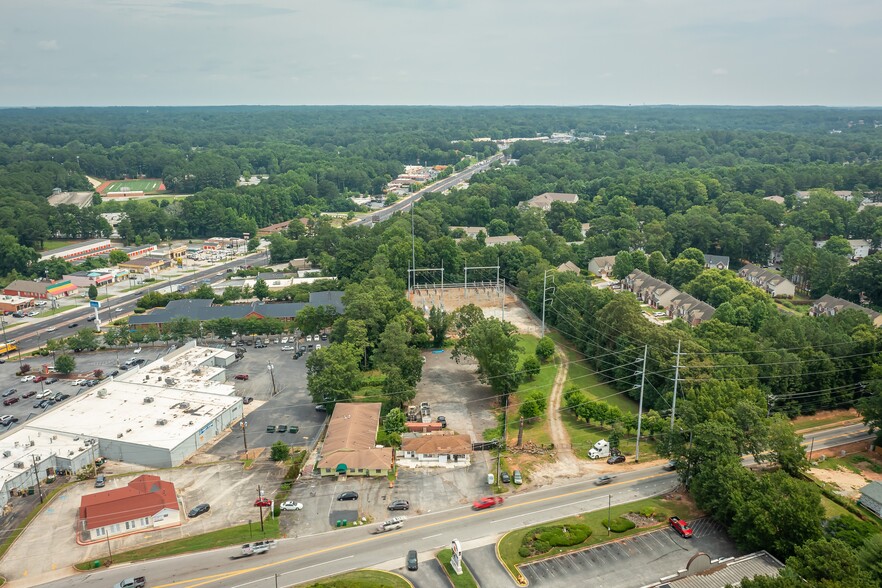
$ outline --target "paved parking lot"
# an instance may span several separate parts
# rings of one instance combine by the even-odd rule
[[[418,570],[414,571],[407,570],[406,564],[394,571],[408,580],[417,588],[450,588],[450,583],[440,563],[433,557],[426,556],[420,558]],[[406,551],[401,559],[404,560],[406,556]]]
[[[160,478],[174,482],[183,514],[198,503],[207,502],[212,507],[209,512],[191,520],[186,520],[182,526],[163,530],[137,534],[111,540],[110,549],[116,553],[161,542],[242,524],[253,521],[255,533],[259,532],[259,509],[253,506],[259,485],[274,490],[278,482],[278,469],[272,464],[257,466],[251,470],[244,470],[240,463],[223,463],[204,466],[156,471]],[[33,577],[65,566],[106,556],[109,552],[106,541],[84,547],[75,543],[74,533],[76,514],[82,495],[95,492],[94,482],[90,480],[75,485],[56,497],[40,516],[35,518],[4,557],[3,573],[10,580],[26,576]],[[109,461],[105,470],[109,475],[105,490],[124,487],[136,474],[112,475],[116,465]]]
[[[732,557],[740,554],[721,526],[707,517],[691,522],[694,534],[692,539],[683,539],[672,529],[666,528],[520,567],[523,573],[532,586],[569,588],[575,580],[591,579],[591,585],[603,588],[628,588],[648,584],[684,568],[689,559],[698,552],[707,553],[711,558]]]
[[[228,368],[229,383],[234,383],[239,395],[245,397],[250,396],[259,401],[266,401],[246,416],[248,447],[269,447],[280,439],[291,445],[312,446],[320,433],[327,415],[316,410],[307,390],[306,373],[306,355],[296,360],[292,359],[292,352],[281,350],[282,344],[272,344],[262,350],[247,346],[246,355]],[[212,454],[225,457],[233,456],[244,450],[242,435],[237,432],[218,442],[211,450]],[[281,424],[299,427],[298,433],[267,433],[267,425],[277,426]],[[247,374],[249,378],[246,382],[233,379],[236,374]],[[268,368],[268,363],[273,365],[272,375]],[[277,394],[273,396],[273,378]]]
[[[11,388],[18,389],[11,397],[20,397],[19,402],[8,406],[0,405],[0,414],[16,416],[19,421],[10,425],[8,429],[20,426],[28,420],[46,411],[51,410],[59,404],[43,409],[35,408],[36,396],[21,398],[23,394],[33,391],[37,393],[47,390],[69,394],[73,397],[86,389],[70,386],[71,380],[60,379],[53,384],[22,382],[20,377],[14,374],[20,368],[16,358],[9,358],[5,364],[0,365],[0,391],[4,392]],[[133,348],[118,351],[106,351],[75,354],[76,366],[76,373],[86,373],[99,368],[108,374],[117,368],[118,362],[124,362],[131,357],[140,357],[149,362],[154,360],[169,351],[165,346],[150,347],[145,345],[139,355],[133,354]],[[33,370],[38,370],[43,365],[52,365],[52,355],[44,357],[22,359],[23,363],[29,364]],[[0,433],[5,433],[8,427],[0,427]]]
[[[497,587],[508,586],[517,586],[496,556],[495,543],[478,548],[463,551],[463,558],[476,580],[479,586],[493,586]],[[571,584],[579,585],[579,582],[571,582]]]

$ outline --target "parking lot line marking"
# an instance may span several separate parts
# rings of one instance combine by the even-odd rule
[[[268,563],[249,568],[234,570],[213,575],[181,580],[159,585],[154,588],[166,588],[185,585],[194,588],[209,584],[215,580],[229,578],[274,566],[284,565],[304,558],[348,548],[369,542],[381,540],[385,538],[382,534],[368,537],[347,543],[333,546],[295,556],[275,562]],[[429,528],[486,515],[490,513],[521,506],[540,503],[555,499],[559,499],[601,490],[592,486],[572,491],[567,493],[529,500],[515,505],[504,505],[496,509],[471,512],[460,516],[427,524],[420,526],[402,529],[395,536],[399,536]],[[666,472],[658,472],[633,480],[627,483],[634,483],[670,475]],[[530,513],[523,513],[517,516],[525,516],[536,513],[599,499],[598,497]],[[621,485],[627,482],[614,482],[613,485]]]

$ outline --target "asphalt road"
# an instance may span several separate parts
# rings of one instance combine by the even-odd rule
[[[620,475],[614,484],[596,487],[590,478],[563,486],[507,496],[504,505],[481,511],[474,511],[469,507],[459,507],[431,514],[410,517],[406,526],[399,531],[377,535],[370,534],[370,526],[336,530],[311,536],[279,541],[279,546],[268,554],[232,560],[241,551],[237,546],[184,556],[111,568],[94,573],[71,576],[43,585],[52,587],[87,586],[109,586],[125,577],[146,576],[152,588],[209,586],[228,587],[274,588],[277,573],[279,587],[285,587],[336,573],[368,567],[394,570],[399,568],[408,549],[417,549],[421,561],[428,561],[437,549],[447,546],[452,539],[459,539],[466,549],[495,542],[500,535],[509,530],[607,507],[608,495],[614,504],[622,504],[668,492],[678,484],[676,475],[654,468]],[[419,571],[408,577],[418,584],[420,575]]]
[[[373,217],[378,217],[381,221],[387,219],[397,212],[402,211],[421,199],[426,194],[436,192],[442,192],[459,183],[468,180],[475,174],[484,171],[494,163],[504,157],[504,154],[500,153],[474,164],[461,172],[455,173],[448,177],[438,181],[414,193],[403,198],[389,207],[382,209],[352,223],[353,225],[371,224],[375,222]]]
[[[212,282],[222,279],[216,274],[240,265],[252,263],[266,256],[265,251],[260,251],[203,269],[169,281],[165,281],[128,293],[112,297],[102,305],[102,313],[110,313],[113,317],[134,311],[136,301],[146,293],[184,284],[197,285],[204,279],[210,278]],[[79,323],[82,328],[93,323],[86,322],[86,318],[93,315],[94,310],[85,307],[75,310],[70,310],[34,323],[30,326],[9,331],[8,338],[17,340],[17,345],[21,351],[36,348],[46,343],[42,336],[48,327],[57,327],[57,331],[52,334],[56,337],[66,337],[74,332],[61,329],[73,323]],[[16,360],[18,356],[14,353],[5,358],[10,362]]]

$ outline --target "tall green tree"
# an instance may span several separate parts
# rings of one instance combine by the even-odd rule
[[[440,349],[443,345],[451,322],[451,317],[444,310],[433,305],[429,311],[428,326],[433,338],[433,346]]]
[[[65,354],[59,356],[55,359],[54,363],[56,371],[62,374],[67,375],[73,372],[76,368],[76,362],[73,356]]]
[[[512,324],[495,318],[489,318],[481,321],[471,327],[466,336],[458,341],[453,356],[458,360],[464,357],[471,357],[477,361],[479,380],[489,385],[493,390],[502,396],[503,403],[507,405],[508,395],[517,388],[521,380],[521,375],[518,371],[519,353],[521,349],[515,334],[516,330]]]
[[[310,354],[307,360],[307,387],[314,402],[318,404],[324,404],[329,410],[338,402],[347,402],[352,400],[354,392],[359,389],[362,378],[359,366],[361,354],[353,345],[343,342],[320,349]]]
[[[261,278],[258,278],[255,283],[253,289],[253,295],[257,298],[262,301],[270,295],[270,291],[266,281]]]

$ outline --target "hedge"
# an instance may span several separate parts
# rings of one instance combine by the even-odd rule
[[[549,551],[554,547],[566,547],[581,544],[592,534],[589,526],[585,524],[573,524],[547,527],[539,527],[524,536],[522,540],[522,545],[519,549],[519,555],[524,558],[543,554]]]
[[[613,521],[609,525],[607,519],[602,520],[601,523],[605,528],[609,527],[612,532],[620,533],[634,528],[636,524],[629,520],[622,517],[617,517],[611,520]]]

